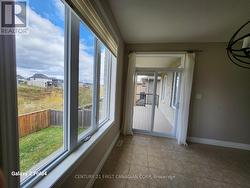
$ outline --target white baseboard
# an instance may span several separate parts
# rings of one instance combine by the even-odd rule
[[[196,143],[211,145],[226,147],[240,149],[246,150],[250,150],[250,144],[236,143],[237,142],[224,141],[220,140],[210,139],[195,137],[188,137],[187,140],[191,142]]]
[[[100,172],[107,159],[111,152],[120,135],[120,132],[118,132],[118,133],[113,141],[110,145],[108,149],[104,155],[102,159],[98,165],[94,173],[92,174],[94,175],[98,175]],[[95,178],[91,178],[86,186],[86,188],[91,188],[93,185],[95,181]]]

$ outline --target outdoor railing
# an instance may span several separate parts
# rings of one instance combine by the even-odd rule
[[[135,95],[140,97],[138,99],[136,96],[136,106],[140,106],[151,105],[153,104],[153,94],[151,93],[142,93],[144,92],[137,94]],[[159,101],[159,95],[156,95],[156,104],[158,107]]]

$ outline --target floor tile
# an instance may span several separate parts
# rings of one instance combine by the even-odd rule
[[[151,136],[134,134],[134,136],[122,136],[112,151],[100,173],[102,175],[108,175],[107,177],[113,177],[111,175],[121,175],[113,179],[105,178],[96,180],[93,187],[96,187],[137,188],[143,187],[148,188],[193,188],[191,187],[200,188],[250,188],[250,152],[241,150],[198,144],[190,144],[186,147],[180,146],[172,139],[155,137]]]

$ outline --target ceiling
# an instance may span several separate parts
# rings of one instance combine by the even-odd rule
[[[236,30],[244,23],[250,19],[250,0],[109,0],[110,5],[125,42],[130,43],[155,43],[178,42],[227,42]]]

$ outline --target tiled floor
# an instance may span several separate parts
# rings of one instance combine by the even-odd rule
[[[175,141],[170,139],[153,137],[140,135],[133,135],[135,136],[122,137],[112,151],[101,172],[99,177],[106,177],[95,180],[94,188],[156,188],[160,187],[167,188],[193,188],[191,187],[200,188],[245,188],[250,187],[250,152],[246,151],[212,146],[197,144],[191,144],[187,147],[177,145]],[[119,175],[119,177],[114,176]]]

